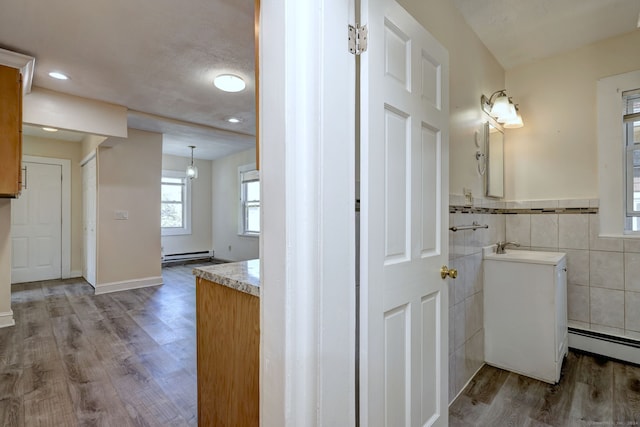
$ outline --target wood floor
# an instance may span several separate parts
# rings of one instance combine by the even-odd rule
[[[572,426],[640,426],[640,367],[621,363],[607,359],[570,351],[563,365],[562,376],[558,385],[552,385],[485,365],[449,408],[450,426]]]
[[[48,426],[115,426],[195,426],[197,422],[195,314],[195,281],[191,273],[192,266],[176,266],[163,269],[165,286],[94,296],[91,286],[80,280],[71,280],[31,283],[12,287],[12,306],[17,326],[0,329],[0,426],[15,427]],[[559,385],[551,385],[491,367],[485,366],[450,407],[450,426],[640,426],[640,367],[633,366],[570,351]]]
[[[12,289],[12,306],[17,326],[0,329],[0,426],[20,427],[43,426],[115,426],[197,426],[195,310],[195,280],[191,273],[192,265],[163,268],[164,286],[94,296],[90,285],[79,279],[14,285]]]

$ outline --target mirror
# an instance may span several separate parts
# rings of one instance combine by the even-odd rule
[[[504,136],[503,131],[499,125],[490,122],[486,122],[484,132],[485,150],[487,162],[486,169],[486,197],[504,198]]]

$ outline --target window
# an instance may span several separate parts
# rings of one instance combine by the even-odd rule
[[[161,225],[162,235],[182,235],[191,233],[190,218],[190,208],[191,180],[187,179],[184,172],[172,171],[163,171],[161,185]]]
[[[623,99],[624,117],[623,115],[626,170],[626,184],[625,188],[626,210],[626,219],[625,230],[631,232],[636,232],[640,231],[640,89],[623,92]]]
[[[248,165],[239,167],[240,187],[240,200],[239,231],[241,235],[259,235],[260,231],[260,187],[259,174],[254,165]]]

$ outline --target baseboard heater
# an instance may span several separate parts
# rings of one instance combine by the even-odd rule
[[[593,331],[568,327],[569,337],[569,347],[580,350],[609,357],[610,358],[624,361],[636,364],[640,364],[640,341],[634,339],[607,334]]]
[[[165,263],[193,260],[213,258],[214,251],[200,251],[196,252],[190,252],[171,254],[164,255],[162,258],[162,262]]]

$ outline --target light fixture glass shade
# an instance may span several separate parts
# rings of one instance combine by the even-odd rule
[[[498,118],[506,116],[509,112],[509,107],[510,103],[508,97],[504,94],[498,97],[494,102],[491,108],[490,114],[494,117]]]
[[[196,147],[194,146],[189,146],[190,149],[191,147],[191,161],[190,165],[187,166],[186,171],[185,173],[187,178],[193,179],[197,179],[198,175],[198,168],[194,165],[194,161],[193,152]]]
[[[510,122],[516,120],[517,116],[517,112],[515,107],[510,101],[509,103],[506,114],[499,116],[496,120],[500,123],[505,123]]]
[[[192,164],[188,166],[186,170],[186,176],[189,178],[193,179],[197,179],[198,175],[198,168],[194,165]]]
[[[242,78],[238,76],[230,74],[224,74],[217,76],[214,80],[214,85],[221,90],[228,92],[238,92],[244,90],[246,86],[246,84]]]
[[[502,127],[512,129],[516,128],[520,128],[523,127],[523,121],[521,116],[519,112],[517,112],[516,117],[515,119],[505,122],[504,126]]]

